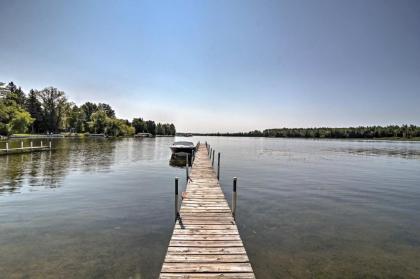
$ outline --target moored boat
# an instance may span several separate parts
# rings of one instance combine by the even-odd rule
[[[185,141],[177,141],[179,142],[174,142],[170,147],[171,150],[173,154],[184,153],[186,153],[191,154],[194,150],[195,152],[196,148],[193,142]]]

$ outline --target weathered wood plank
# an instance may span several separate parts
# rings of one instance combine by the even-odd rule
[[[255,277],[253,273],[161,273],[160,275],[160,279],[171,279],[175,278],[182,279],[200,279],[207,278],[211,279],[215,278],[230,279],[255,279]]]
[[[169,272],[167,273],[174,272],[252,272],[251,264],[247,263],[199,263],[201,264],[193,263],[172,263],[164,262],[162,268],[162,272]]]
[[[229,234],[235,235],[239,235],[239,233],[237,229],[225,230],[221,229],[221,230],[212,229],[208,230],[194,229],[175,229],[173,232],[174,235],[180,235],[178,234],[187,235],[199,235],[203,234],[208,235],[210,234],[215,235],[221,234],[226,235],[231,235]]]
[[[215,225],[203,224],[197,225],[191,224],[187,225],[185,224],[182,226],[181,226],[178,221],[176,225],[175,224],[175,229],[196,229],[215,230],[228,230],[237,229],[236,225]]]
[[[169,244],[169,246],[178,247],[242,247],[243,245],[242,241],[239,240],[237,241],[197,241],[179,240],[171,240]]]
[[[239,236],[239,235],[212,235],[197,234],[195,235],[175,234],[172,236],[172,240],[187,240],[208,241],[206,240],[213,241],[219,241],[223,240],[224,241],[241,240]]]
[[[168,247],[168,253],[172,253],[189,255],[200,254],[215,254],[219,255],[221,254],[225,255],[232,254],[246,254],[244,247],[170,247],[172,246]]]
[[[217,262],[226,263],[234,263],[236,262],[245,263],[249,262],[248,257],[244,254],[221,255],[184,255],[168,253],[165,258],[165,262],[170,263],[180,263],[184,262],[189,263],[219,263]]]

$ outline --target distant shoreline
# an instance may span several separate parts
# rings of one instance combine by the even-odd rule
[[[298,139],[319,140],[356,140],[377,141],[403,141],[408,142],[412,141],[415,142],[420,141],[420,137],[410,138],[391,137],[387,138],[328,138],[324,137],[320,138],[312,137],[274,137],[262,136],[258,136],[242,135],[244,136],[221,134],[222,135],[206,134],[194,134],[193,132],[193,136],[198,136],[219,137],[228,137],[249,138],[260,138],[281,139]]]

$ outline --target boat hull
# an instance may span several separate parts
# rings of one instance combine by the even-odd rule
[[[186,153],[190,154],[197,149],[194,147],[170,147],[171,150],[173,154],[184,153]]]

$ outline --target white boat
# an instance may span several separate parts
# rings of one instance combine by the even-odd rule
[[[173,154],[180,153],[188,153],[190,154],[193,153],[191,152],[196,150],[196,148],[193,142],[184,141],[180,141],[178,142],[174,142],[170,147],[171,150]]]

